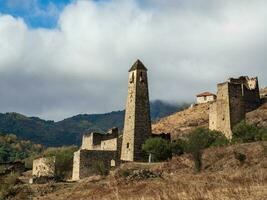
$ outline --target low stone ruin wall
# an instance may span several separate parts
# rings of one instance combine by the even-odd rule
[[[104,164],[105,168],[109,170],[110,169],[118,165],[118,152],[116,151],[109,151],[89,150],[84,150],[82,149],[74,153],[73,174],[73,180],[79,180],[90,176],[94,174],[95,173],[93,167],[93,165],[97,162],[101,162]]]

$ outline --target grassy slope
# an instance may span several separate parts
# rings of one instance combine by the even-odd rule
[[[193,168],[193,164],[190,157],[186,155],[174,158],[170,161],[165,163],[152,164],[152,165],[137,163],[130,163],[124,164],[121,168],[128,168],[136,169],[147,168],[153,171],[164,171],[163,178],[148,179],[139,181],[127,181],[121,177],[111,175],[106,178],[94,177],[89,178],[77,183],[64,183],[28,186],[29,193],[22,192],[18,194],[17,199],[21,198],[27,194],[27,198],[36,197],[33,199],[54,199],[61,200],[70,199],[74,200],[83,199],[105,199],[109,200],[116,199],[149,199],[153,200],[160,199],[203,200],[228,200],[233,199],[252,200],[263,200],[267,195],[267,142],[262,143],[258,142],[254,143],[242,144],[226,147],[207,149],[204,153],[203,171],[199,174],[195,174]],[[234,157],[234,151],[246,153],[247,159],[242,166]]]
[[[175,113],[160,120],[152,125],[153,132],[158,133],[164,132],[171,133],[174,138],[182,134],[187,133],[192,130],[198,127],[208,127],[208,122],[209,104],[200,104],[182,111]],[[246,118],[247,122],[255,124],[259,125],[257,126],[267,127],[267,103],[266,103],[262,105],[262,106],[255,110],[246,114]]]

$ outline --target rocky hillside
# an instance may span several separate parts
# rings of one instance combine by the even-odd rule
[[[187,109],[183,111],[181,111],[169,116],[161,119],[161,120],[156,123],[152,125],[153,132],[156,133],[160,133],[164,132],[167,133],[171,133],[173,138],[175,138],[180,135],[187,133],[199,127],[208,127],[208,123],[209,115],[208,117],[209,109],[209,103],[205,104],[196,105]],[[262,106],[255,110],[251,112],[246,114],[246,118],[247,122],[255,124],[259,126],[266,127],[267,127],[267,103],[266,103],[262,105]]]
[[[47,200],[52,199],[63,200],[68,199],[77,200],[81,199],[88,200],[98,199],[109,200],[118,199],[123,200],[127,199],[132,200],[138,200],[145,199],[154,200],[158,199],[167,200],[201,200],[230,200],[234,199],[251,200],[261,200],[266,199],[267,193],[267,142],[258,142],[254,143],[240,144],[226,147],[212,148],[205,150],[203,157],[203,169],[201,173],[194,174],[192,158],[186,154],[179,157],[175,157],[170,161],[163,163],[156,163],[152,164],[144,163],[126,163],[106,177],[94,176],[85,179],[79,182],[65,183],[51,183],[40,185],[34,185],[24,184],[17,186],[16,195],[13,199],[32,199]],[[246,157],[245,161],[241,163],[235,156],[236,153],[243,153]]]
[[[167,117],[163,118],[156,123],[152,125],[153,134],[154,133],[171,133],[174,138],[177,136],[191,131],[197,127],[208,127],[208,122],[209,104],[199,104],[176,113]]]
[[[255,110],[249,113],[247,113],[246,117],[248,122],[253,124],[257,124],[255,125],[262,127],[267,127],[267,103],[263,104],[262,106]]]

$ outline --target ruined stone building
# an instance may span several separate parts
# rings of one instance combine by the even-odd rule
[[[151,129],[150,108],[148,86],[147,69],[140,60],[137,60],[129,71],[128,92],[126,107],[123,136],[121,154],[121,160],[126,161],[140,161],[143,159],[141,151],[142,145],[146,139],[148,139],[151,135]]]
[[[56,161],[55,156],[51,156],[53,157],[43,157],[33,160],[32,174],[33,178],[34,179],[42,177],[51,177],[51,178],[55,176],[55,165]]]
[[[93,173],[92,169],[92,165],[93,165],[97,162],[101,161],[107,169],[109,169],[118,165],[120,155],[121,139],[119,139],[118,128],[112,128],[109,132],[105,134],[93,132],[94,133],[87,133],[83,135],[82,144],[80,149],[74,153],[73,165],[72,180],[79,180],[83,178],[87,177]]]
[[[217,98],[216,102],[215,102],[210,105],[209,120],[209,128],[212,130],[217,130],[223,132],[227,138],[232,139],[232,129],[236,124],[245,119],[245,113],[256,109],[260,104],[260,100],[258,80],[257,77],[253,78],[250,78],[246,76],[243,76],[238,78],[231,78],[227,81],[223,83],[217,84]]]

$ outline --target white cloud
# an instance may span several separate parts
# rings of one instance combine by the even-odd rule
[[[115,0],[98,3],[91,1],[77,1],[67,6],[60,15],[58,26],[54,29],[29,29],[22,20],[5,15],[0,16],[0,112],[14,111],[56,120],[79,113],[93,113],[110,111],[123,108],[126,100],[128,68],[139,57],[149,69],[150,89],[151,100],[157,98],[177,101],[194,100],[194,94],[204,90],[215,90],[216,84],[231,76],[248,75],[259,75],[261,85],[266,85],[267,71],[265,59],[267,26],[266,22],[267,12],[267,1],[215,1],[207,0],[198,5],[193,1],[154,1]]]

